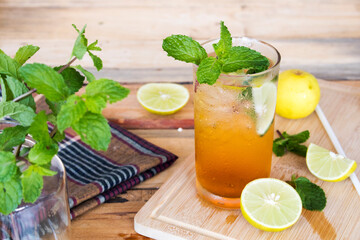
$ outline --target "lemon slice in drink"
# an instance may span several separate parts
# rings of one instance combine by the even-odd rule
[[[308,148],[306,156],[306,163],[310,172],[318,178],[324,181],[336,182],[344,180],[354,172],[357,166],[356,162],[347,158],[343,157],[342,155],[336,154],[326,149],[311,143]]]
[[[137,93],[137,99],[142,106],[147,110],[152,113],[163,115],[167,115],[172,114],[179,110],[185,106],[189,99],[189,93],[187,89],[183,86],[178,84],[170,83],[150,83],[144,85],[140,87]]]
[[[268,130],[273,121],[274,117],[275,110],[276,104],[276,95],[277,91],[275,83],[271,82],[265,82],[262,86],[258,87],[252,87],[252,93],[255,110],[256,115],[257,119],[256,120],[256,129],[257,133],[261,136],[265,134]]]
[[[293,225],[300,217],[302,209],[302,203],[299,195],[294,188],[285,182],[274,178],[260,178],[262,179],[257,179],[247,184],[243,190],[241,196],[241,210],[245,219],[256,228],[266,231],[281,231]]]

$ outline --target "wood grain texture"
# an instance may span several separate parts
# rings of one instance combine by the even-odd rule
[[[360,234],[360,198],[349,179],[337,183],[325,182],[317,179],[308,171],[304,158],[291,154],[287,154],[280,158],[273,155],[273,159],[271,176],[285,181],[290,179],[294,173],[308,178],[323,188],[327,197],[327,205],[323,212],[303,210],[302,214],[299,220],[293,227],[278,233],[263,232],[252,227],[242,216],[240,210],[228,210],[214,207],[200,199],[196,194],[195,179],[194,154],[187,158],[174,174],[146,204],[135,217],[135,230],[145,235],[158,239],[287,239],[357,239]],[[334,129],[348,156],[359,163],[360,153],[358,146],[360,139],[360,121],[352,121],[348,119],[360,119],[360,89],[333,83],[321,82],[322,98],[320,104]],[[276,117],[275,127],[281,131],[285,130],[289,133],[295,133],[305,130],[309,130],[311,135],[306,144],[312,142],[331,150],[335,150],[320,121],[315,113],[304,119],[292,120]],[[356,169],[356,174],[360,177],[360,169]]]

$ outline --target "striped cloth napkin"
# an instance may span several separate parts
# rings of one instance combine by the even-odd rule
[[[72,219],[97,206],[103,203],[109,199],[152,177],[170,166],[177,158],[177,156],[161,148],[154,145],[116,125],[110,123],[112,135],[112,139],[107,152],[93,150],[89,146],[82,142],[78,136],[67,132],[66,137],[60,144],[58,155],[62,161],[66,168],[68,192],[71,216]]]

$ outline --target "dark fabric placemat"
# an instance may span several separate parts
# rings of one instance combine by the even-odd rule
[[[67,184],[71,216],[72,219],[97,206],[103,203],[112,197],[125,191],[162,171],[171,165],[177,158],[177,156],[145,140],[114,124],[110,123],[112,135],[111,142],[107,151],[95,151],[81,141],[79,136],[66,133],[66,138],[60,143],[58,155],[64,164],[66,169],[67,179]]]

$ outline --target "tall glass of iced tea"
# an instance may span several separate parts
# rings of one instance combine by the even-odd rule
[[[246,69],[229,74],[221,74],[215,84],[211,85],[198,83],[196,73],[198,66],[194,65],[194,84],[195,98],[194,105],[195,135],[196,183],[198,194],[204,199],[222,207],[239,208],[241,191],[247,183],[257,178],[269,177],[271,168],[272,148],[274,129],[274,118],[276,99],[276,87],[279,70],[280,55],[276,49],[267,43],[253,39],[245,38],[232,38],[233,46],[243,46],[253,49],[269,59],[270,65],[267,70],[250,75]],[[202,45],[210,56],[215,56],[212,45],[220,40],[211,40]]]

